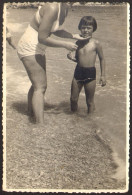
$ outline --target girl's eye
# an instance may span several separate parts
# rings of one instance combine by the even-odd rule
[[[83,31],[85,29],[90,30],[91,28],[86,27],[82,27]]]

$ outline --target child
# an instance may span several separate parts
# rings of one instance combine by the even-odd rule
[[[78,102],[79,94],[83,86],[84,86],[86,98],[86,101],[88,109],[88,113],[92,113],[93,112],[95,108],[94,101],[94,96],[96,84],[96,70],[95,65],[96,57],[97,53],[100,61],[100,64],[101,73],[100,82],[103,87],[104,86],[106,85],[105,72],[105,62],[101,45],[98,40],[92,38],[92,34],[97,28],[97,24],[95,19],[91,16],[84,16],[80,21],[78,28],[81,32],[81,36],[85,38],[90,37],[88,40],[78,41],[76,43],[78,46],[78,50],[77,48],[75,58],[72,57],[72,53],[70,52],[67,56],[71,61],[77,62],[77,66],[76,66],[72,83],[71,88],[71,111],[75,112],[78,108]]]

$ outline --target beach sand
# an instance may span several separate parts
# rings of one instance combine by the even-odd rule
[[[47,72],[48,86],[45,97],[45,105],[44,112],[45,122],[44,126],[38,126],[27,116],[27,93],[31,84],[28,78],[25,70],[15,51],[6,43],[7,54],[6,75],[6,159],[6,189],[65,189],[92,190],[93,192],[97,190],[123,190],[127,188],[126,171],[126,105],[126,68],[127,64],[126,53],[126,6],[113,7],[101,7],[81,8],[77,7],[70,10],[65,26],[70,32],[77,33],[77,26],[80,19],[83,15],[92,15],[97,19],[98,29],[94,36],[99,39],[102,43],[107,66],[106,70],[107,80],[107,85],[103,88],[98,84],[100,72],[98,58],[96,63],[97,73],[97,82],[95,98],[96,112],[92,115],[87,115],[87,111],[84,91],[81,92],[79,100],[79,109],[77,114],[70,113],[70,87],[73,75],[75,64],[66,59],[67,51],[63,49],[47,48],[46,54],[47,60]],[[14,36],[16,44],[27,26],[27,15],[30,20],[36,9],[12,9],[8,9],[7,22],[10,29]],[[115,31],[117,36],[115,37]]]

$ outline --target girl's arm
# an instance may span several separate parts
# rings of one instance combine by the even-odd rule
[[[96,45],[97,43],[97,52],[99,57],[100,63],[101,74],[100,81],[101,85],[104,86],[106,85],[105,70],[105,61],[102,48],[101,44],[97,41]]]
[[[44,12],[43,17],[41,23],[39,27],[38,34],[38,39],[40,43],[50,47],[60,47],[65,48],[71,51],[73,51],[77,49],[76,43],[75,45],[74,43],[60,40],[56,40],[50,37],[51,33],[51,31],[54,21],[56,21],[58,13],[58,9],[57,4],[49,4],[49,3],[44,6],[46,6]]]

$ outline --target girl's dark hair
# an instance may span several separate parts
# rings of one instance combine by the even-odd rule
[[[84,16],[83,19],[82,17],[78,26],[78,29],[81,30],[81,26],[84,25],[92,25],[93,27],[93,31],[96,31],[97,27],[97,23],[94,17],[90,16]]]

